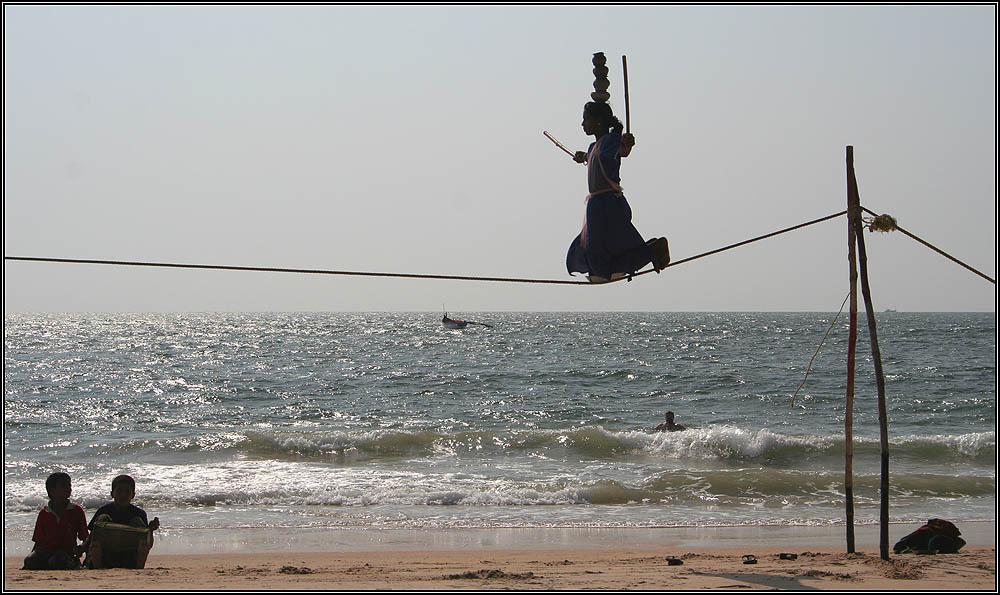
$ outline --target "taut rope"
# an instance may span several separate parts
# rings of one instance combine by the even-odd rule
[[[614,279],[606,283],[592,283],[588,281],[519,278],[478,276],[351,271],[295,268],[216,265],[85,259],[14,256],[5,256],[4,261],[23,261],[61,263],[197,269],[336,275],[423,279],[480,281],[514,283],[569,285],[603,285],[614,283],[653,272],[655,268],[650,268],[621,279]],[[819,223],[845,215],[848,211],[844,210],[830,215],[683,259],[669,263],[665,268],[672,267]],[[897,230],[995,284],[995,280],[898,226],[893,220],[892,229]],[[872,211],[862,207],[863,211],[877,217]]]
[[[496,282],[571,285],[606,285],[607,283],[596,284],[587,281],[515,278],[475,276],[402,273],[370,272],[273,267],[264,267],[148,262],[40,257],[5,256],[4,261],[22,261],[60,263],[172,268],[291,273],[402,278],[449,280],[483,281]],[[673,266],[774,236],[844,215],[846,210],[826,217],[798,225],[672,263],[667,266]],[[637,273],[633,277],[655,271],[653,268]],[[623,279],[608,281],[614,283]]]
[[[888,218],[884,215],[880,216],[864,207],[860,207],[863,211],[871,215],[881,222],[890,222],[890,229],[874,229],[877,231],[899,231],[905,235],[942,255],[996,285],[996,280],[959,260],[902,228],[890,217]]]

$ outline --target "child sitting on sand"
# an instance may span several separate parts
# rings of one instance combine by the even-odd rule
[[[159,518],[154,518],[152,522],[148,522],[146,512],[131,503],[135,495],[135,480],[129,475],[119,475],[112,480],[111,496],[114,501],[103,506],[96,511],[88,527],[93,533],[89,543],[87,565],[91,568],[124,568],[139,569],[144,568],[149,552],[153,544],[153,531],[159,527]],[[110,538],[102,531],[104,523],[113,523],[148,529],[147,535],[140,537],[134,547],[124,549],[111,547]]]
[[[37,518],[32,538],[34,545],[31,553],[25,558],[23,569],[32,570],[65,570],[79,568],[80,564],[79,559],[82,549],[77,548],[76,539],[85,540],[89,534],[83,509],[79,505],[68,502],[72,492],[71,479],[67,473],[58,472],[50,475],[46,481],[46,488],[49,500],[46,506],[41,509]]]

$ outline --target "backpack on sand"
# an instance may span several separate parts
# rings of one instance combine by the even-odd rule
[[[895,553],[957,553],[966,543],[960,536],[960,531],[953,523],[940,519],[930,519],[927,523],[895,544],[893,549]]]

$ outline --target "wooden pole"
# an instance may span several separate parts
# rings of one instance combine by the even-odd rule
[[[847,553],[855,553],[853,470],[853,420],[857,322],[857,281],[858,275],[856,259],[856,237],[861,218],[859,201],[853,171],[853,146],[847,146],[848,218],[848,235],[850,278],[850,318],[847,369],[847,379],[845,417],[845,496]]]
[[[867,269],[867,260],[863,229],[858,225],[856,235],[862,294],[864,298],[878,393],[878,406],[880,430],[881,460],[881,475],[880,494],[881,498],[880,517],[880,555],[883,560],[889,560],[889,458],[885,382],[877,336],[875,313],[872,301]],[[849,173],[856,203],[860,205],[856,179],[854,174],[853,159]],[[858,220],[860,223],[860,207]]]
[[[622,58],[624,82],[624,96],[625,106],[626,128],[626,132],[630,134],[630,123],[629,100],[628,78],[626,57],[624,54]]]

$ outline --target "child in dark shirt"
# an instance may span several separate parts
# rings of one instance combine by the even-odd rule
[[[127,475],[119,475],[113,479],[111,494],[114,501],[103,506],[96,511],[89,525],[90,531],[95,531],[95,524],[108,522],[149,529],[148,538],[140,542],[134,551],[119,552],[108,550],[99,538],[92,538],[89,545],[87,565],[91,568],[144,568],[150,550],[153,544],[153,531],[159,527],[159,519],[155,518],[149,522],[145,511],[131,503],[135,495],[135,480]]]
[[[84,512],[80,506],[69,501],[72,491],[71,479],[68,474],[60,472],[51,474],[46,481],[46,488],[49,498],[47,505],[39,512],[33,534],[34,546],[31,553],[25,558],[23,568],[29,570],[57,570],[74,569],[80,567],[79,557],[83,550],[77,548],[76,539],[85,540],[89,535]]]

